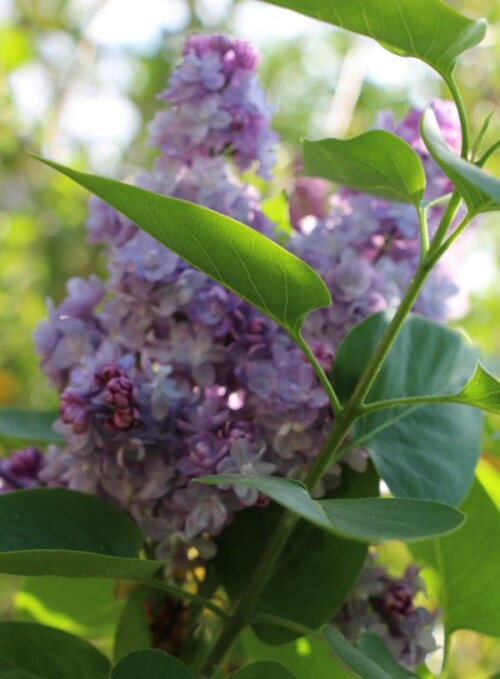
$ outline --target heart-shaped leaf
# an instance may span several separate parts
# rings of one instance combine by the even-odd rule
[[[425,175],[420,159],[412,148],[404,141],[395,135],[385,131],[371,131],[349,140],[327,139],[313,142],[305,140],[303,150],[305,175],[318,176],[363,192],[372,194],[395,201],[413,204],[418,207],[425,191]]]
[[[192,203],[150,192],[134,186],[76,171],[53,162],[39,158],[44,163],[64,174],[111,205],[185,260],[252,304],[293,334],[297,334],[306,316],[315,309],[331,305],[331,299],[329,291],[319,276],[305,263],[255,230],[228,217]]]
[[[386,540],[414,541],[449,533],[457,529],[462,523],[464,519],[463,515],[453,507],[440,502],[421,500],[406,500],[374,498],[358,499],[326,500],[316,501],[312,499],[304,485],[297,481],[284,478],[225,474],[205,477],[197,480],[210,485],[232,485],[256,489],[291,511],[319,527],[342,537],[368,542],[376,542]]]
[[[500,210],[500,179],[494,177],[477,166],[458,156],[449,148],[445,142],[433,111],[428,109],[421,118],[421,134],[429,151],[436,162],[453,183],[465,202],[471,214],[475,214],[486,211]]]
[[[135,580],[143,580],[149,578],[162,566],[161,562],[140,560],[139,553],[142,543],[142,536],[136,525],[125,515],[101,499],[79,492],[62,489],[32,489],[0,494],[0,572],[22,575],[56,575],[68,577],[108,577]]]
[[[485,35],[486,25],[485,21],[472,21],[461,15],[440,0],[356,0],[329,0],[266,0],[272,4],[293,10],[351,31],[372,37],[388,49],[401,55],[417,57],[430,65],[444,76],[451,75],[460,54],[481,42]]]
[[[438,404],[393,408],[367,415],[354,425],[354,434],[360,445],[368,449],[378,471],[395,496],[434,499],[456,505],[460,503],[470,487],[479,455],[482,431],[482,412],[464,405]],[[434,395],[450,396],[463,388],[473,372],[477,361],[477,352],[460,334],[431,321],[417,316],[410,316],[405,322],[366,400],[368,404],[387,400]],[[339,348],[332,374],[332,382],[341,400],[346,401],[350,396],[368,361],[390,320],[386,314],[380,313],[369,317],[353,328]]]
[[[138,679],[143,676],[146,679],[195,679],[193,673],[183,664],[177,659],[161,651],[153,649],[135,651],[121,659],[111,672],[109,679]]]
[[[43,443],[60,442],[64,439],[53,430],[52,426],[58,417],[57,411],[42,411],[13,408],[0,408],[0,439],[13,439],[30,442]]]
[[[33,674],[41,679],[109,679],[110,664],[106,657],[88,643],[68,633],[38,624],[18,622],[9,622],[1,621],[0,626],[0,655],[21,669]]]
[[[229,679],[296,679],[294,674],[293,674],[285,667],[278,662],[264,660],[266,661],[259,661],[249,664],[230,675]]]
[[[412,551],[416,557],[425,561],[435,569],[439,577],[439,592],[440,604],[444,611],[445,628],[448,634],[460,629],[466,629],[493,636],[500,636],[500,590],[498,586],[498,575],[500,560],[500,514],[496,506],[477,479],[461,508],[467,515],[467,523],[454,535],[412,546]]]

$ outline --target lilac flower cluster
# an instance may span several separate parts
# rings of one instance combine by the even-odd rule
[[[71,279],[66,299],[58,306],[49,305],[49,319],[38,327],[34,337],[44,372],[61,393],[60,418],[54,426],[66,440],[64,449],[51,445],[37,474],[38,483],[72,488],[104,496],[133,515],[156,546],[158,557],[181,556],[193,545],[204,559],[214,553],[212,540],[241,508],[266,503],[256,491],[198,485],[192,481],[200,476],[225,472],[303,477],[311,460],[317,455],[332,419],[326,396],[309,363],[284,331],[247,304],[190,266],[100,200],[91,197],[87,224],[90,242],[103,244],[109,273],[107,281]],[[252,167],[267,177],[273,161],[276,136],[270,127],[270,111],[256,76],[257,57],[250,45],[221,36],[191,36],[187,41],[182,62],[173,73],[169,87],[162,96],[169,107],[157,115],[149,130],[160,154],[151,172],[138,175],[137,185],[215,208],[273,237],[273,225],[262,213],[259,193],[234,173]],[[318,311],[307,320],[307,333],[318,360],[328,371],[340,341],[353,324],[374,311],[396,306],[414,269],[418,252],[417,224],[411,208],[344,190],[327,199],[324,182],[301,180],[291,199],[294,230],[287,247],[313,265],[330,287],[334,301],[331,309]],[[425,288],[416,308],[430,317],[443,318],[454,287],[446,272],[440,270]],[[401,124],[409,141],[423,154],[414,112]],[[365,451],[354,451],[345,461],[361,473],[367,464]],[[342,468],[337,464],[325,478],[326,488],[337,485]],[[458,129],[451,112],[440,121]]]
[[[425,659],[426,655],[437,648],[433,635],[433,628],[438,617],[438,612],[431,613],[425,608],[414,603],[417,595],[425,592],[425,586],[419,575],[418,567],[411,565],[407,567],[402,577],[398,578],[390,576],[385,569],[373,564],[373,558],[369,558],[349,599],[331,622],[352,642],[356,642],[362,632],[370,632],[380,637],[397,661],[409,669],[414,669]]]

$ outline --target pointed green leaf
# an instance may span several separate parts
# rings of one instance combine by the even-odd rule
[[[64,174],[108,203],[188,262],[252,304],[292,333],[298,332],[306,316],[315,309],[331,305],[331,299],[329,291],[319,276],[306,264],[283,248],[253,229],[214,211],[185,201],[157,194],[120,182],[79,172],[50,161],[39,158],[44,163]]]
[[[490,374],[479,364],[478,364],[474,373],[470,380],[460,392],[452,399],[493,413],[500,414],[500,382]]]
[[[485,21],[472,21],[461,15],[440,0],[355,0],[293,0],[266,0],[272,4],[293,10],[351,31],[372,37],[388,49],[401,55],[417,57],[427,63],[445,76],[453,72],[456,62],[460,54],[481,42],[485,35],[486,25]]]
[[[413,204],[418,207],[423,196],[425,188],[425,175],[420,159],[412,148],[404,141],[395,135],[385,131],[371,131],[349,140],[327,139],[313,142],[305,140],[303,150],[305,175],[318,176],[363,192],[373,194],[390,200]]]
[[[298,515],[323,529],[344,537],[367,542],[376,542],[386,540],[416,541],[432,536],[447,534],[457,529],[463,523],[464,516],[454,508],[444,503],[424,500],[407,500],[372,498],[360,499],[325,500],[317,501],[313,500],[305,487],[299,482],[284,478],[222,474],[202,478],[197,480],[210,485],[223,484],[254,488]]]
[[[394,679],[391,675],[370,658],[363,653],[347,641],[343,635],[336,629],[331,627],[324,628],[325,639],[336,655],[339,658],[360,677],[364,679]]]
[[[0,622],[0,655],[20,668],[44,679],[109,679],[110,664],[106,657],[88,643],[68,633],[38,624],[19,622]]]
[[[135,651],[121,659],[111,672],[109,679],[196,679],[191,671],[177,659],[162,651],[152,649]]]
[[[315,629],[327,622],[339,609],[351,590],[366,560],[367,545],[357,541],[347,540],[319,528],[304,520],[299,520],[293,531],[275,568],[257,603],[256,612],[278,616]],[[217,539],[217,554],[215,558],[215,569],[231,601],[238,600],[261,558],[282,516],[282,509],[273,503],[268,508],[248,509],[237,514],[234,521]],[[369,497],[378,494],[379,478],[370,464],[368,468],[362,475],[346,468],[343,474],[341,485],[335,490],[335,497]],[[273,646],[284,644],[302,635],[283,627],[259,622],[252,625],[258,638]],[[281,659],[273,655],[264,655],[260,658]],[[332,564],[335,564],[335,577],[332,577]],[[296,664],[289,665],[292,669],[296,670]],[[245,535],[245,541],[241,541],[241,535]],[[314,578],[309,577],[314,571]]]
[[[386,647],[384,643],[380,637],[374,634],[368,633],[363,633],[355,645],[358,650],[362,652],[365,656],[374,662],[382,669],[386,671],[392,679],[417,679],[417,675],[407,670],[398,664]]]
[[[293,674],[284,666],[277,662],[268,660],[259,661],[249,664],[232,674],[228,679],[296,679],[294,674]]]
[[[456,155],[447,145],[438,126],[435,115],[432,110],[428,109],[421,118],[421,134],[429,151],[436,162],[453,183],[465,202],[469,210],[473,214],[486,211],[500,210],[500,179],[494,177],[479,167]]]
[[[0,408],[0,439],[13,439],[30,442],[44,443],[59,442],[63,440],[60,435],[53,431],[52,426],[58,417],[58,413],[54,411],[42,411],[14,408]]]
[[[430,564],[437,572],[440,582],[438,593],[443,610],[448,634],[460,629],[466,629],[493,636],[500,636],[500,590],[498,583],[500,556],[500,514],[497,507],[477,479],[461,508],[467,515],[467,521],[463,527],[453,535],[412,546],[412,551],[416,557]]]
[[[354,425],[354,436],[368,450],[379,473],[396,496],[439,500],[454,505],[459,504],[470,488],[479,454],[482,432],[482,414],[479,410],[459,404],[433,404],[383,410],[366,416]],[[477,351],[458,333],[429,320],[411,315],[405,322],[367,398],[367,403],[395,399],[435,395],[450,396],[463,388],[473,372],[477,361]],[[366,319],[353,328],[340,346],[332,372],[332,382],[342,402],[348,399],[367,362],[390,320],[384,312]]]
[[[24,490],[0,494],[0,572],[22,575],[57,575],[67,577],[105,577],[142,580],[150,577],[162,566],[161,562],[140,560],[139,553],[142,543],[142,537],[137,527],[127,516],[99,498],[79,492],[56,488]]]

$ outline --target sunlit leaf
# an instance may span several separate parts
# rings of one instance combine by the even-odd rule
[[[371,131],[349,140],[329,139],[313,142],[305,140],[303,148],[305,175],[318,176],[363,192],[372,194],[395,201],[411,203],[418,207],[423,196],[425,188],[425,176],[421,162],[414,150],[402,139],[386,131]]]
[[[455,396],[454,401],[462,402],[500,415],[500,382],[486,371],[479,363],[474,373],[470,380],[460,392]]]
[[[500,636],[500,589],[498,585],[498,572],[500,561],[500,514],[498,509],[477,479],[461,508],[467,515],[467,520],[464,526],[453,535],[412,546],[412,552],[419,558],[431,565],[438,574],[440,582],[439,590],[440,604],[444,611],[445,625],[448,633],[461,629],[466,629],[493,636]]]
[[[444,503],[424,500],[373,498],[360,499],[324,500],[316,501],[312,499],[307,490],[301,483],[287,478],[223,474],[203,478],[199,481],[212,485],[223,484],[252,488],[257,490],[298,515],[319,527],[343,537],[369,542],[392,540],[413,541],[436,535],[442,535],[456,530],[464,520],[463,515],[454,508]]]
[[[266,0],[272,4],[291,9],[328,23],[374,38],[385,47],[403,56],[411,56],[419,58],[430,65],[443,75],[451,75],[460,54],[481,42],[485,35],[486,25],[484,21],[472,21],[463,16],[440,0],[351,0]]]
[[[140,560],[139,553],[142,543],[142,537],[137,527],[127,516],[99,498],[67,489],[27,489],[0,495],[0,572],[22,575],[56,575],[68,577],[107,577],[127,579],[144,579],[150,577],[162,566],[161,562]]]
[[[297,333],[307,315],[316,308],[330,306],[331,299],[327,288],[318,275],[305,263],[257,231],[230,218],[203,207],[181,200],[153,193],[134,186],[108,179],[78,172],[53,162],[39,158],[43,162],[64,174],[111,205],[188,262],[251,303],[288,330]]]
[[[429,109],[424,114],[421,121],[421,133],[427,148],[436,162],[453,183],[465,202],[469,210],[473,214],[485,211],[500,210],[500,179],[494,177],[479,167],[456,155],[447,145],[438,126],[434,112]]]

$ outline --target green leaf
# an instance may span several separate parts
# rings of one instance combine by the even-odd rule
[[[13,408],[0,408],[0,439],[13,439],[41,443],[61,442],[63,438],[53,430],[52,426],[58,417],[58,413],[54,411],[42,411]]]
[[[380,637],[374,634],[367,633],[363,633],[358,641],[355,645],[357,649],[381,668],[387,672],[391,679],[417,679],[417,675],[407,670],[398,664],[394,658],[387,649],[384,643]]]
[[[236,648],[236,653],[243,655],[243,660],[249,660],[272,659],[284,665],[296,675],[298,679],[352,679],[353,675],[341,662],[334,658],[328,646],[322,639],[310,638],[301,638],[293,642],[278,646],[269,646],[260,641],[250,629],[245,629],[241,636],[241,650]]]
[[[50,576],[26,578],[22,586],[15,595],[15,606],[20,619],[48,625],[88,639],[99,637],[101,649],[106,642],[109,648],[119,618],[125,603],[123,599],[118,599],[115,592],[115,582],[110,579],[79,579]]]
[[[139,588],[131,593],[123,610],[116,632],[114,650],[114,656],[115,662],[134,651],[152,648],[152,638],[149,626],[150,622],[148,619],[148,602],[157,597],[166,596],[148,588]]]
[[[376,662],[348,642],[340,632],[336,629],[331,627],[324,628],[324,635],[327,642],[337,656],[360,677],[364,679],[394,679],[393,675],[390,674]]]
[[[367,544],[341,538],[316,527],[308,522],[300,520],[294,530],[270,579],[258,601],[257,613],[275,615],[315,629],[319,627],[332,617],[341,606],[351,590],[366,559]],[[218,552],[214,562],[217,573],[232,602],[237,600],[246,586],[275,530],[283,512],[275,503],[264,509],[249,509],[237,514],[234,521],[217,539]],[[350,470],[344,470],[341,485],[334,491],[337,497],[363,497],[378,494],[379,479],[371,464],[363,475]],[[283,644],[297,638],[300,634],[271,624],[258,622],[253,627],[259,638],[269,644]],[[263,655],[262,658],[271,657],[279,661],[280,657]],[[295,665],[289,665],[295,670]]]
[[[277,662],[268,660],[263,660],[249,664],[230,675],[229,679],[296,679],[295,675],[290,672],[286,667]]]
[[[460,54],[481,42],[485,35],[486,25],[485,21],[472,21],[461,15],[440,0],[358,0],[354,3],[350,0],[267,0],[272,4],[291,9],[328,23],[374,38],[386,48],[403,56],[411,56],[419,58],[434,68],[444,76],[451,75]]]
[[[203,207],[181,200],[156,194],[139,188],[112,180],[79,172],[50,161],[39,158],[44,163],[64,174],[111,205],[188,262],[249,302],[294,334],[298,333],[305,318],[314,309],[329,306],[331,302],[330,293],[320,277],[305,263],[257,231],[230,218]]]
[[[500,636],[500,589],[498,585],[498,572],[500,561],[500,514],[495,504],[477,479],[461,508],[468,516],[464,526],[454,535],[412,546],[412,551],[416,557],[425,561],[435,569],[439,576],[440,583],[439,590],[440,605],[444,610],[445,627],[448,634],[460,629],[466,629],[487,635]]]
[[[152,649],[135,651],[121,659],[111,672],[109,679],[138,679],[143,677],[145,679],[196,679],[191,671],[177,659],[161,651]]]
[[[500,179],[494,177],[479,167],[456,155],[447,145],[438,126],[434,112],[428,108],[422,117],[421,122],[421,135],[434,160],[453,183],[465,202],[470,213],[475,214],[486,211],[500,210]]]
[[[148,578],[162,566],[161,562],[139,560],[139,553],[142,543],[142,537],[136,525],[124,514],[102,500],[84,493],[62,489],[33,489],[0,494],[0,572],[22,575],[55,575],[67,577],[108,577],[134,580]]]
[[[0,679],[45,679],[39,676],[41,675],[36,675],[21,668],[17,665],[7,660],[4,656],[0,656]]]
[[[70,634],[48,627],[32,623],[16,622],[0,622],[0,655],[24,670],[46,679],[108,679],[110,663],[99,651],[86,642]]]
[[[355,439],[368,450],[378,471],[395,496],[432,499],[455,505],[459,504],[470,488],[479,454],[482,430],[482,412],[463,405],[445,403],[383,410],[366,416],[354,425]],[[409,397],[436,395],[452,395],[465,386],[476,365],[477,351],[466,342],[462,335],[429,320],[411,315],[405,322],[367,398],[366,403]],[[388,316],[383,312],[369,317],[353,328],[339,348],[332,374],[332,382],[342,402],[348,399],[368,360],[389,322]]]
[[[486,371],[479,363],[474,373],[470,380],[465,386],[457,395],[454,400],[460,402],[498,414],[500,414],[500,382]]]
[[[463,515],[453,507],[440,502],[423,500],[375,498],[313,501],[304,485],[297,481],[285,478],[252,476],[233,474],[221,474],[215,476],[203,477],[197,480],[210,485],[232,485],[256,489],[291,511],[317,526],[342,537],[368,542],[375,542],[388,540],[414,541],[452,532],[460,526],[464,519]]]
[[[318,176],[363,192],[373,194],[390,200],[414,204],[418,209],[425,190],[425,175],[420,159],[412,148],[404,141],[390,132],[382,131],[371,131],[349,140],[327,139],[313,142],[305,140],[303,150],[305,175]]]

